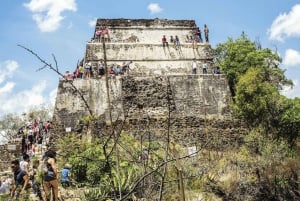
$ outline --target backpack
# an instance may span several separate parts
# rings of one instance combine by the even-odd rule
[[[44,160],[44,161],[41,167],[41,171],[43,175],[43,178],[46,180],[56,178],[56,176],[53,170],[52,169],[51,165],[48,163],[48,159],[50,158],[46,157]]]

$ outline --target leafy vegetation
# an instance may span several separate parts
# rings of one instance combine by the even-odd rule
[[[58,157],[59,168],[69,162],[72,166],[73,182],[84,188],[84,196],[81,200],[131,200],[137,197],[142,198],[154,199],[158,197],[162,200],[184,200],[184,190],[188,199],[203,200],[263,200],[267,201],[280,200],[299,200],[299,165],[300,99],[290,99],[279,94],[280,90],[285,85],[291,86],[292,82],[285,77],[284,72],[280,67],[281,59],[278,54],[273,52],[269,49],[262,49],[261,46],[249,40],[243,32],[241,37],[235,40],[230,38],[227,42],[218,45],[215,51],[215,59],[219,64],[222,71],[227,77],[233,101],[231,107],[236,118],[240,118],[249,125],[249,133],[243,136],[243,142],[228,150],[218,151],[206,147],[193,157],[187,157],[183,147],[176,144],[170,149],[169,143],[152,140],[148,142],[141,142],[129,133],[114,133],[109,136],[102,136],[92,135],[94,139],[88,140],[75,132],[60,138],[57,144],[59,152]],[[83,124],[89,129],[97,119],[90,111],[90,115],[79,120],[79,124]],[[12,128],[18,128],[18,118],[14,124],[7,124]],[[207,131],[211,136],[210,141],[214,142],[215,134]],[[57,72],[51,65],[42,60],[40,61]],[[8,115],[7,120],[14,119]],[[35,116],[30,114],[31,119]],[[3,120],[2,124],[6,124]]]
[[[283,137],[288,140],[292,147],[300,133],[300,125],[299,118],[300,114],[299,107],[299,99],[289,99],[279,94],[283,86],[291,86],[294,84],[284,76],[284,71],[280,67],[281,59],[278,54],[273,52],[269,49],[262,49],[260,45],[250,41],[243,33],[241,37],[235,40],[229,38],[229,40],[223,44],[219,44],[216,49],[216,59],[219,63],[223,72],[227,77],[233,100],[232,108],[238,117],[242,119],[254,128],[262,126],[264,133],[269,133],[276,137]]]
[[[241,76],[245,75],[246,72],[251,68],[260,68],[262,75],[261,75],[263,80],[270,83],[273,86],[279,89],[283,85],[290,85],[293,83],[284,76],[284,71],[278,67],[282,60],[277,53],[273,53],[270,49],[262,49],[257,47],[256,43],[249,40],[243,32],[240,38],[234,40],[230,37],[227,42],[218,45],[215,50],[215,59],[220,66],[224,74],[226,74],[231,92],[233,97],[236,95],[236,88]]]

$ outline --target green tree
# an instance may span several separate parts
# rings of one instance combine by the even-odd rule
[[[222,44],[218,44],[215,50],[215,59],[219,64],[223,73],[227,76],[228,81],[230,90],[233,97],[236,95],[236,86],[241,76],[245,74],[249,68],[262,68],[263,80],[267,81],[277,88],[280,89],[282,85],[290,85],[293,83],[284,76],[284,71],[278,67],[282,60],[277,53],[273,53],[270,49],[264,49],[258,48],[256,43],[251,41],[243,33],[242,36],[235,40],[229,37],[228,41]]]
[[[236,89],[236,94],[235,99],[234,108],[238,115],[242,117],[245,121],[254,126],[262,125],[269,130],[274,126],[273,124],[278,121],[278,116],[280,112],[281,104],[281,96],[276,88],[271,83],[266,81],[264,75],[263,69],[259,68],[250,68],[245,74],[241,76],[237,84]]]
[[[293,145],[295,141],[300,135],[300,101],[299,97],[294,99],[285,99],[284,102],[284,109],[280,116],[279,130],[279,134],[282,136],[286,137],[291,145]]]
[[[281,95],[279,91],[284,86],[293,86],[292,81],[287,79],[282,68],[280,68],[281,60],[278,54],[273,52],[269,49],[262,49],[260,45],[250,41],[243,33],[241,37],[235,40],[229,38],[227,42],[218,45],[215,51],[215,57],[218,62],[223,72],[227,77],[230,89],[233,99],[232,107],[238,116],[250,125],[254,127],[261,125],[265,132],[271,133],[275,136],[279,137],[283,137],[289,141],[291,146],[299,136],[300,126],[300,103],[299,99],[289,99]]]

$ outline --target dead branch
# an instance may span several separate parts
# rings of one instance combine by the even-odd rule
[[[80,97],[84,103],[89,112],[90,115],[93,115],[93,112],[91,110],[87,101],[84,97],[83,95],[78,88],[74,85],[72,81],[66,79],[62,73],[60,72],[59,72],[58,68],[57,61],[54,55],[52,54],[55,64],[55,68],[50,64],[43,59],[36,53],[30,49],[22,45],[18,44],[18,46],[24,49],[36,57],[40,62],[44,64],[44,66],[43,67],[38,69],[37,71],[39,71],[45,69],[47,67],[48,67],[59,75],[66,81],[70,84],[72,88]]]

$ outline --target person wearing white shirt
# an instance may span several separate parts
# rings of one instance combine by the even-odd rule
[[[207,65],[205,61],[202,65],[202,68],[203,74],[207,74]]]
[[[192,74],[197,74],[198,63],[195,58],[194,60],[193,58],[192,65]]]

